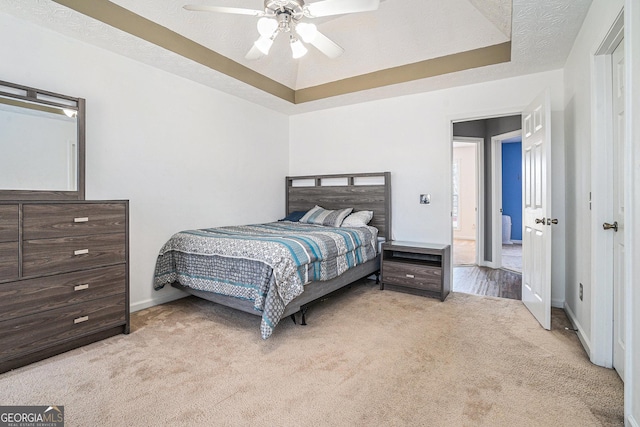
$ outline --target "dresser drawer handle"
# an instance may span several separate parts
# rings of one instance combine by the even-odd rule
[[[82,249],[78,250],[75,250],[74,253],[75,256],[80,255],[87,254],[89,253],[89,249]]]
[[[78,223],[87,222],[89,221],[89,218],[87,217],[78,217],[74,218],[74,223]]]
[[[77,324],[85,322],[89,320],[89,316],[81,316],[83,317],[79,317],[75,319],[74,320],[74,324]]]
[[[415,278],[415,275],[411,274],[406,274],[407,279],[408,278],[413,278],[411,279]]]
[[[74,291],[79,291],[84,290],[89,288],[89,284],[82,284],[74,286]]]

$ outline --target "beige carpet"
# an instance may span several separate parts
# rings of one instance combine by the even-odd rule
[[[579,426],[622,425],[624,387],[614,371],[590,364],[574,333],[563,329],[567,322],[561,310],[554,312],[554,331],[543,331],[519,301],[453,293],[443,304],[437,300],[389,291],[379,291],[372,282],[365,282],[308,310],[308,327],[297,326],[287,319],[282,321],[271,338],[264,342],[259,335],[259,318],[193,298],[189,298],[133,314],[131,335],[116,337],[1,375],[0,402],[4,405],[65,405],[66,426],[133,426],[180,425],[359,426],[405,425],[444,426]]]

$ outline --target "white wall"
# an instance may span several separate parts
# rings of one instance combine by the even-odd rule
[[[545,88],[551,88],[553,119],[562,122],[563,96],[563,71],[556,70],[497,81],[466,86],[302,114],[291,117],[290,136],[290,170],[291,174],[336,173],[347,171],[388,171],[392,172],[393,237],[397,239],[450,244],[452,235],[450,223],[451,201],[451,121],[519,113]],[[554,216],[564,223],[564,159],[553,163],[554,183]],[[553,258],[559,261],[553,273],[552,300],[564,302],[564,248],[554,247]],[[563,126],[552,124],[554,151],[564,152],[563,139]],[[419,205],[420,193],[432,193],[431,205]],[[556,182],[561,190],[556,191]]]
[[[184,229],[275,220],[284,214],[284,179],[288,171],[288,135],[289,119],[285,116],[237,98],[0,13],[0,39],[11,42],[2,43],[1,79],[54,92],[86,98],[87,102],[86,196],[87,200],[104,199],[130,199],[130,247],[131,303],[134,310],[177,297],[181,294],[172,288],[153,292],[152,281],[156,255],[163,243],[175,232]]]

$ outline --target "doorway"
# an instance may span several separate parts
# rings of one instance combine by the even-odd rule
[[[521,274],[514,270],[502,270],[501,251],[495,253],[494,244],[502,245],[502,215],[499,211],[502,207],[502,201],[494,202],[496,197],[502,197],[502,187],[497,192],[494,183],[496,175],[501,173],[502,167],[495,168],[493,141],[495,136],[504,139],[521,136],[521,114],[508,116],[457,122],[453,122],[452,156],[452,226],[453,290],[459,292],[516,299],[521,299]],[[498,160],[502,159],[499,153]]]
[[[604,161],[592,163],[591,176],[592,199],[591,204],[592,274],[591,299],[600,302],[598,309],[593,309],[590,357],[592,362],[601,366],[614,367],[623,380],[625,369],[625,328],[626,322],[624,280],[625,263],[624,258],[624,199],[626,179],[625,171],[628,167],[624,153],[624,123],[628,120],[624,109],[624,15],[622,11],[594,55],[594,89],[595,103],[602,106],[596,113],[594,124],[594,142],[591,155]]]
[[[452,258],[454,266],[469,265],[478,265],[478,196],[480,192],[479,183],[479,172],[480,168],[478,163],[479,153],[483,140],[476,138],[460,138],[453,141],[452,184],[453,191],[452,208],[452,216],[453,238]]]
[[[522,192],[523,187],[522,174],[522,130],[517,130],[492,137],[492,142],[493,210],[496,214],[494,220],[493,259],[497,261],[493,262],[493,268],[501,268],[522,274],[522,209],[523,205]]]

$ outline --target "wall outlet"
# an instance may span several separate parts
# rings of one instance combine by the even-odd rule
[[[430,204],[431,200],[431,195],[429,194],[420,194],[420,204]]]
[[[583,300],[583,285],[581,282],[579,285],[579,298],[582,302]]]

